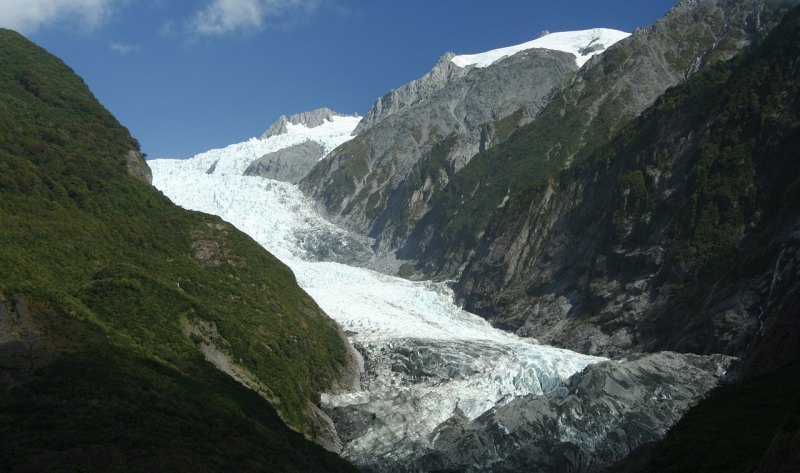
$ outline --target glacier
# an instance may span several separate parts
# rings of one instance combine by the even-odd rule
[[[411,281],[336,261],[336,256],[356,258],[370,252],[369,242],[325,220],[295,185],[260,177],[241,175],[248,164],[265,153],[309,139],[317,140],[327,148],[347,141],[358,119],[336,116],[334,120],[312,129],[293,124],[288,133],[261,140],[256,138],[184,160],[160,159],[147,161],[153,172],[153,184],[179,206],[218,215],[246,233],[289,266],[295,274],[299,285],[340,325],[366,361],[360,392],[322,396],[321,405],[337,420],[336,412],[349,412],[351,421],[354,408],[371,419],[364,429],[340,429],[347,432],[342,454],[357,459],[362,455],[412,456],[432,442],[435,429],[456,414],[472,421],[490,409],[527,394],[563,394],[565,381],[573,374],[604,359],[555,348],[493,328],[487,321],[454,305],[452,292],[446,284],[427,281]]]

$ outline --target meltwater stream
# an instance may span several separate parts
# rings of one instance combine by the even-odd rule
[[[226,153],[222,149],[187,160],[152,160],[153,184],[179,206],[218,215],[245,232],[293,269],[299,283],[333,319],[339,323],[365,358],[366,371],[362,377],[362,391],[322,397],[323,408],[331,414],[344,441],[343,455],[360,464],[365,455],[395,460],[413,457],[433,442],[437,427],[452,417],[473,420],[489,409],[528,394],[558,394],[565,390],[564,383],[571,375],[603,359],[538,344],[491,327],[485,320],[456,306],[450,289],[444,284],[412,281],[325,259],[356,260],[369,248],[362,237],[354,236],[322,218],[294,185],[264,178],[241,175],[242,168],[263,149]],[[237,146],[261,146],[257,142]]]

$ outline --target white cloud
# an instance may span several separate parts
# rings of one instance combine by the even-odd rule
[[[10,28],[25,33],[32,33],[47,24],[67,20],[77,20],[82,27],[89,29],[96,28],[105,22],[111,13],[112,7],[116,0],[0,0],[0,26]]]
[[[161,27],[159,30],[159,34],[162,36],[170,36],[174,33],[175,29],[175,25],[173,20],[168,20],[163,22]]]
[[[117,42],[110,42],[108,46],[110,50],[124,55],[133,52],[141,50],[140,45],[136,44],[129,44]]]
[[[210,0],[205,7],[196,13],[189,22],[189,27],[192,32],[204,35],[222,35],[230,33],[243,33],[260,30],[273,21],[280,21],[299,16],[305,16],[315,11],[320,4],[322,0]]]

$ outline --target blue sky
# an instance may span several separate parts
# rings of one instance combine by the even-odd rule
[[[559,31],[604,27],[628,31],[648,25],[665,14],[676,0],[559,0],[541,1],[407,0],[403,2],[363,0],[0,0],[0,26],[16,29],[63,60],[81,75],[102,103],[136,136],[149,157],[183,157],[257,136],[278,117],[326,106],[343,113],[365,113],[374,100],[384,93],[426,73],[444,52],[474,53],[533,40],[542,30]]]

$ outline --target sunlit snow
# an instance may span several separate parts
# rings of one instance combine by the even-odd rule
[[[503,58],[508,57],[525,50],[536,48],[548,49],[566,52],[575,55],[577,66],[581,67],[593,56],[601,53],[617,42],[629,36],[629,33],[611,29],[597,28],[587,30],[549,33],[539,38],[522,44],[502,48],[476,54],[455,56],[450,60],[459,67],[473,66],[482,68],[486,67]]]
[[[496,329],[480,317],[460,309],[453,302],[453,293],[445,284],[412,281],[330,261],[320,261],[320,254],[326,254],[325,245],[342,252],[352,239],[352,235],[322,218],[303,194],[294,185],[254,176],[240,175],[250,162],[265,153],[308,139],[320,139],[326,148],[346,140],[358,120],[337,116],[336,127],[325,125],[312,130],[298,125],[287,134],[263,140],[258,139],[197,155],[189,160],[149,160],[154,175],[153,184],[180,206],[221,216],[245,232],[287,264],[295,273],[299,284],[345,329],[353,344],[362,351],[369,362],[362,392],[323,396],[324,408],[355,409],[380,421],[345,446],[345,454],[412,451],[430,440],[430,433],[456,412],[472,420],[495,405],[529,393],[558,393],[567,377],[602,359],[542,345]],[[215,164],[213,174],[207,172]]]
[[[199,154],[188,160],[183,161],[188,168],[205,172],[214,167],[214,174],[225,174],[242,175],[245,170],[250,163],[268,153],[274,152],[307,141],[315,141],[322,145],[325,154],[352,138],[351,134],[361,118],[346,116],[335,116],[330,120],[318,126],[309,128],[302,124],[285,123],[289,133],[277,135],[266,139],[252,138],[246,141],[230,145],[224,148],[210,150]]]

